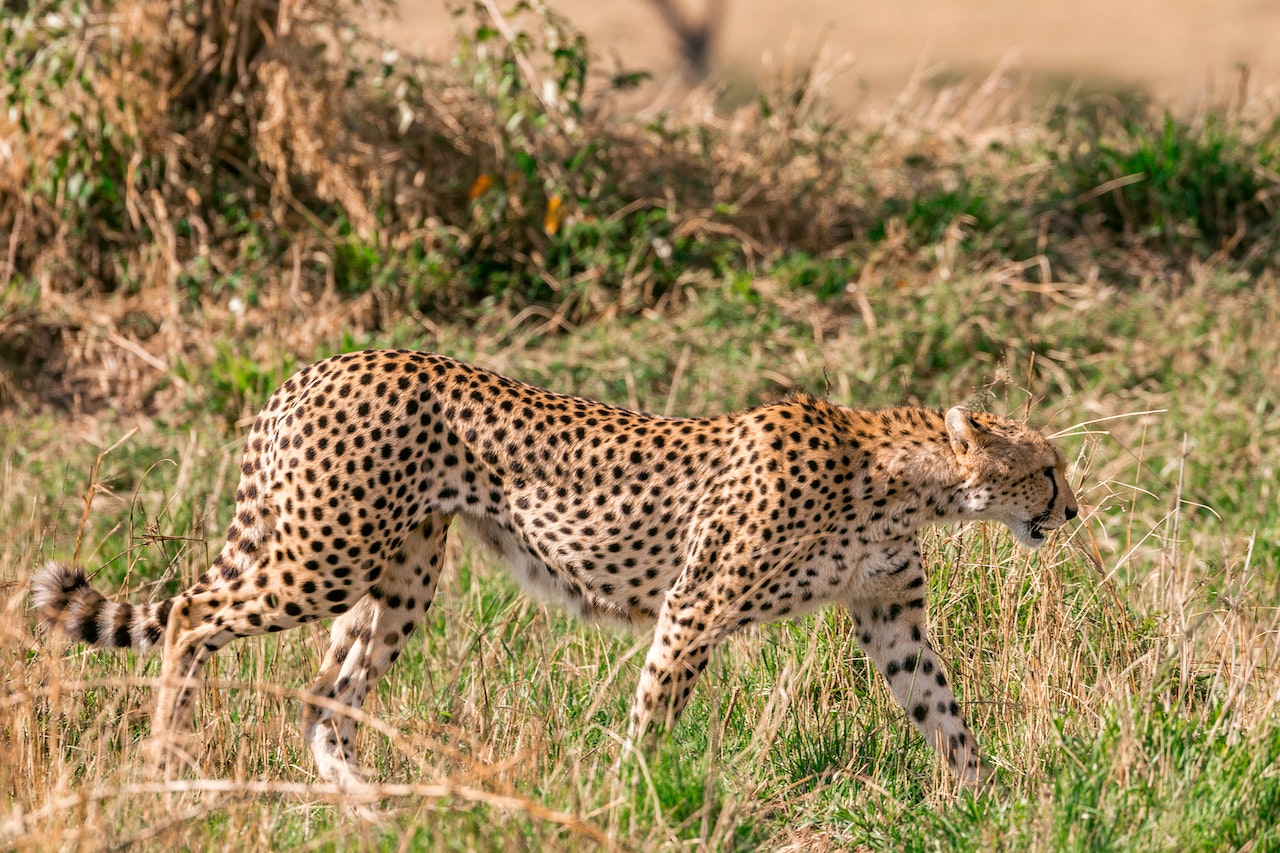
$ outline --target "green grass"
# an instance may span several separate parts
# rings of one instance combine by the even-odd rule
[[[1280,163],[1280,148],[1275,145],[1274,132],[1258,140],[1247,140],[1225,115],[1212,111],[1189,123],[1170,113],[1159,116],[1142,109],[1098,107],[1092,110],[1067,111],[1064,121],[1077,144],[1064,150],[1059,164],[1070,179],[1068,200],[1086,219],[1093,215],[1102,226],[1120,233],[1134,245],[1152,243],[1167,251],[1188,251],[1204,259],[1224,248],[1252,264],[1262,259],[1252,250],[1277,233],[1272,197],[1276,187],[1266,173]]]

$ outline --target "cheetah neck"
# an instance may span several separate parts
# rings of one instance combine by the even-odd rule
[[[952,449],[943,414],[936,410],[914,407],[901,407],[877,411],[850,410],[849,434],[865,449],[865,480],[862,494],[873,506],[882,509],[884,528],[876,533],[886,536],[910,535],[923,526],[970,519],[964,498],[965,473]]]

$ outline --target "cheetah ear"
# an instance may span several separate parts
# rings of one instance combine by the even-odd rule
[[[948,434],[954,452],[959,456],[963,456],[988,443],[992,437],[991,433],[974,419],[968,409],[956,405],[947,411],[945,421]]]

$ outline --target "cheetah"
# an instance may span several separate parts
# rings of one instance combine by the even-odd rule
[[[911,720],[964,784],[982,786],[992,773],[964,719],[938,657],[926,638],[926,578],[916,534],[922,526],[978,519],[1002,521],[1027,548],[1036,548],[1079,512],[1062,455],[1041,433],[1010,419],[957,407],[945,411],[908,407],[865,412],[802,394],[733,414],[701,419],[661,417],[547,391],[444,356],[410,351],[367,351],[336,356],[302,368],[271,396],[248,433],[235,509],[221,553],[192,587],[164,601],[134,605],[110,602],[90,586],[82,569],[52,562],[32,578],[34,609],[74,640],[100,647],[144,650],[164,642],[152,729],[161,762],[190,733],[199,674],[207,659],[230,641],[335,616],[320,671],[301,713],[301,726],[321,779],[342,786],[363,784],[354,749],[355,709],[396,659],[432,601],[443,568],[446,538],[453,520],[500,555],[525,590],[561,601],[582,616],[653,629],[631,708],[628,735],[634,744],[674,725],[716,646],[739,629],[839,603],[850,613],[857,639]]]

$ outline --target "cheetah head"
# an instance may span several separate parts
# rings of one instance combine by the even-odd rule
[[[1016,421],[990,414],[972,412],[962,407],[953,407],[946,414],[945,422],[952,449],[964,477],[961,501],[969,517],[1004,522],[1023,546],[1034,549],[1044,544],[1047,531],[1060,527],[1078,514],[1078,503],[1065,474],[1065,458],[1041,433]]]

